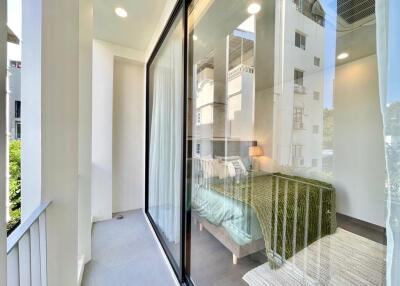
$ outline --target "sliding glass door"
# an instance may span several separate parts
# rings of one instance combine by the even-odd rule
[[[399,285],[400,213],[400,89],[398,84],[400,73],[396,51],[400,49],[397,1],[303,0],[188,0],[179,2],[149,61],[147,68],[147,139],[146,212],[179,279],[198,286],[225,285]]]
[[[285,0],[281,1],[257,0],[201,0],[193,2],[188,15],[189,62],[188,118],[188,181],[187,193],[191,195],[190,223],[190,276],[194,285],[396,285],[399,274],[391,269],[398,264],[398,218],[399,145],[398,138],[400,113],[398,89],[389,83],[387,44],[388,23],[389,11],[386,1],[363,1],[329,0]],[[390,97],[386,89],[389,85],[392,89]],[[387,271],[386,263],[393,265]]]
[[[177,275],[181,276],[182,242],[182,205],[183,139],[183,128],[184,76],[183,41],[184,37],[183,26],[183,13],[181,7],[172,18],[149,62],[147,70],[148,75],[147,96],[147,149],[146,206],[146,212],[160,240]]]

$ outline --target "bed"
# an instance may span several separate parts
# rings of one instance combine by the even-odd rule
[[[214,160],[194,159],[195,172],[196,176],[192,188],[192,210],[201,230],[205,227],[210,233],[232,252],[233,264],[237,263],[238,259],[265,249],[265,252],[271,267],[276,268],[280,266],[294,254],[325,235],[333,233],[336,229],[335,191],[332,185],[319,181],[278,173],[249,172],[238,175],[225,177],[217,176],[209,170],[215,170]]]

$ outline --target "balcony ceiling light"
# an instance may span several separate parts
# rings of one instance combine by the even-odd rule
[[[258,13],[261,9],[261,8],[260,4],[256,3],[253,3],[248,6],[247,11],[248,13],[254,15]]]
[[[126,18],[128,15],[127,11],[124,8],[118,7],[114,9],[116,10],[115,11],[116,15],[117,15],[122,18]]]
[[[339,54],[337,57],[338,60],[343,60],[349,57],[349,54],[344,52],[344,53]]]
[[[193,35],[193,39],[195,42],[198,38],[194,33]]]

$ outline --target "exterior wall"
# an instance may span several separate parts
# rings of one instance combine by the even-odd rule
[[[21,72],[21,100],[23,103],[23,110],[21,120],[24,124],[21,141],[25,143],[21,146],[21,213],[23,222],[30,215],[33,210],[39,206],[42,199],[42,157],[42,139],[40,135],[42,132],[42,60],[43,55],[42,50],[44,47],[42,41],[42,12],[43,0],[37,2],[25,1],[22,6],[22,32],[24,43],[21,47],[21,52],[24,63]]]
[[[17,122],[21,123],[21,117],[16,117],[15,108],[15,101],[21,101],[21,67],[8,66],[8,77],[9,111],[9,124],[8,129],[10,133],[10,140],[14,140],[19,139],[16,135],[16,126]]]
[[[82,0],[78,2],[80,6],[79,11],[79,183],[78,206],[78,275],[80,283],[83,272],[84,266],[91,258],[91,232],[92,228],[91,213],[91,150],[92,128],[92,40],[93,5],[92,0]]]
[[[144,168],[143,168],[145,148],[143,139],[145,132],[144,110],[143,83],[144,72],[142,64],[138,64],[126,60],[116,59],[114,63],[113,122],[113,145],[112,143],[113,155],[113,176],[112,213],[142,208],[143,204],[144,176]]]
[[[53,201],[46,213],[47,237],[47,250],[48,286],[66,286],[77,285],[78,227],[79,153],[79,0],[43,0],[42,5],[38,5],[38,2],[31,2],[33,6],[37,5],[42,8],[42,49],[40,50],[42,57],[41,65],[42,69],[41,78],[42,89],[41,98],[42,107],[41,111],[42,125],[41,136],[42,142],[41,165],[42,197],[43,201]]]
[[[92,97],[92,191],[91,195],[92,201],[92,217],[94,221],[110,219],[112,216],[112,201],[113,175],[112,171],[113,157],[112,136],[113,138],[113,83],[114,61],[115,57],[127,59],[140,63],[144,63],[144,53],[139,51],[133,50],[95,39],[93,42],[93,60]],[[144,159],[139,164],[138,168],[143,168],[144,164]]]
[[[324,55],[325,34],[323,27],[301,13],[296,9],[296,5],[291,1],[285,1],[285,8],[284,21],[285,23],[283,32],[284,40],[282,49],[283,51],[283,94],[278,95],[275,107],[276,112],[275,143],[275,160],[282,166],[290,166],[299,171],[304,170],[317,172],[321,170],[322,164],[323,112],[323,98],[324,76],[324,63],[323,59]],[[294,73],[295,68],[304,72],[303,85],[305,89],[305,94],[295,92]],[[294,122],[293,113],[295,107],[304,109],[304,113],[302,117],[303,128],[294,128]],[[295,33],[297,30],[306,36],[306,48],[304,50],[295,46]],[[295,158],[292,149],[294,145],[302,146],[302,156]],[[320,92],[320,101],[314,101],[313,95],[314,90]],[[320,58],[320,67],[314,65],[314,57]],[[318,134],[313,134],[313,125],[319,126],[319,130]],[[312,159],[316,159],[318,163],[316,167],[312,166]]]

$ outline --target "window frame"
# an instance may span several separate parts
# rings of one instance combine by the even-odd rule
[[[298,49],[306,50],[307,41],[306,37],[307,38],[305,34],[297,30],[295,32],[295,47],[300,48]],[[298,41],[298,46],[297,44]]]

